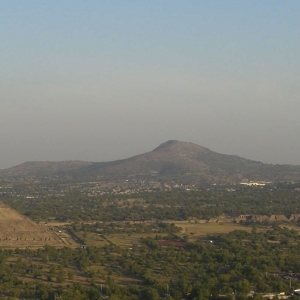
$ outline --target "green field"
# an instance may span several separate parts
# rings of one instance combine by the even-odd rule
[[[221,234],[225,234],[231,232],[235,230],[245,230],[243,231],[251,232],[252,228],[251,226],[239,225],[241,224],[233,223],[191,223],[188,221],[174,221],[173,223],[177,226],[182,228],[181,232],[177,235],[181,237],[185,236],[189,236],[188,237],[190,241],[194,241],[194,240],[206,237],[208,235]],[[266,227],[265,229],[261,228],[260,230],[266,230]]]
[[[249,232],[252,230],[252,226],[247,226],[239,224],[233,223],[191,223],[188,221],[168,221],[181,228],[180,232],[175,234],[180,238],[184,238],[188,237],[188,241],[194,241],[198,239],[202,239],[209,235],[220,234],[225,234],[231,232],[235,230],[243,230]],[[80,238],[84,240],[87,245],[97,246],[100,247],[111,243],[122,248],[131,248],[140,245],[140,239],[143,238],[150,237],[154,238],[158,235],[163,237],[169,235],[166,233],[121,233],[112,233],[103,235],[98,233],[92,232],[86,232],[78,231],[77,234]],[[260,231],[265,231],[269,228],[265,227],[258,227],[257,230]]]

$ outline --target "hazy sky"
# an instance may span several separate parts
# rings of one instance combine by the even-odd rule
[[[300,0],[231,1],[223,0],[190,1],[174,0],[145,1],[61,0],[44,1],[38,0],[0,0],[0,168],[10,167],[26,161],[41,160],[78,160],[104,161],[124,158],[151,150],[161,143],[171,139],[193,142],[220,153],[233,154],[268,163],[282,163],[300,164]]]

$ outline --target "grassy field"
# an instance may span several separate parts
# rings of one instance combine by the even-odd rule
[[[80,231],[76,232],[76,234],[80,239],[84,240],[86,245],[100,247],[102,247],[109,244],[110,242],[104,237],[101,234],[93,232],[85,232]]]
[[[133,233],[129,235],[130,234],[123,233],[125,234],[113,234],[107,235],[105,236],[108,241],[120,247],[125,248],[131,248],[135,245],[139,245],[140,243],[140,239],[144,237],[144,238],[149,237],[155,238],[156,234],[154,233]]]
[[[283,226],[283,224],[279,226],[282,228],[283,228],[285,227],[289,229],[289,230],[293,230],[291,229],[296,230],[300,235],[300,227],[295,224],[296,225],[290,224],[284,224]]]
[[[251,226],[247,226],[234,223],[191,223],[188,221],[170,221],[170,223],[173,223],[177,226],[183,228],[180,232],[175,234],[182,239],[184,236],[188,236],[189,241],[194,241],[198,239],[203,239],[208,235],[221,234],[225,234],[231,232],[235,230],[242,230],[246,231],[251,232],[252,228]],[[100,247],[111,243],[118,246],[122,248],[131,248],[140,245],[140,239],[143,238],[150,237],[154,238],[158,235],[167,237],[168,233],[112,233],[104,235],[98,233],[92,232],[82,232],[78,231],[76,234],[82,239],[84,240],[87,245],[91,245]],[[257,230],[260,231],[265,231],[269,228],[265,227],[258,227]]]
[[[225,234],[231,232],[235,230],[242,230],[246,231],[251,232],[252,228],[251,226],[247,226],[234,223],[191,223],[188,221],[173,221],[173,223],[177,226],[182,228],[181,232],[177,235],[182,237],[184,236],[188,236],[189,240],[192,241],[197,239],[206,237],[207,235],[220,234]],[[258,228],[258,232],[260,229],[260,231],[267,230],[262,228]]]
[[[243,230],[249,232],[252,230],[252,226],[246,226],[241,224],[226,222],[197,223],[186,220],[187,221],[169,221],[169,223],[173,223],[177,226],[181,228],[180,232],[175,234],[182,239],[187,236],[189,241],[193,241],[204,238],[208,235],[221,234],[226,234],[236,230]],[[111,243],[122,248],[131,248],[140,245],[140,238],[152,237],[155,239],[156,235],[167,236],[167,233],[125,233],[117,233],[103,234],[95,232],[89,232],[77,231],[76,234],[86,245],[101,247]],[[80,243],[74,241],[64,228],[62,222],[54,231],[67,246],[74,247],[78,247]],[[283,227],[287,227],[290,229],[294,229],[300,232],[300,227],[288,224],[289,225],[282,225]],[[257,225],[257,231],[265,231],[271,228],[268,226],[261,226]]]

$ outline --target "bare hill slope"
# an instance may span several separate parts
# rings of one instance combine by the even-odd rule
[[[92,162],[80,161],[35,161],[31,162],[26,162],[11,168],[5,169],[0,171],[0,175],[5,176],[45,176],[51,174],[67,174],[71,172],[93,164]]]

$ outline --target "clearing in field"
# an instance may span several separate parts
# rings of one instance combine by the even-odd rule
[[[229,223],[191,223],[188,221],[174,221],[170,223],[174,223],[177,226],[182,228],[181,232],[177,234],[177,235],[182,237],[187,236],[190,241],[196,240],[197,239],[206,237],[207,235],[220,234],[224,234],[229,233],[235,230],[242,230],[246,231],[251,232],[252,228],[251,226],[247,226],[239,224],[233,223],[227,222]],[[262,230],[264,230],[259,228],[258,231]]]
[[[124,233],[120,233],[122,234],[115,234],[107,235],[105,236],[108,241],[113,244],[122,248],[127,248],[129,249],[135,246],[137,246],[141,244],[140,240],[143,238],[150,237],[155,238],[157,234],[153,233],[134,233],[130,234]]]
[[[170,235],[167,233],[154,233],[156,232],[148,233],[118,233],[102,234],[91,232],[77,232],[76,234],[85,241],[87,245],[99,246],[100,247],[111,243],[122,248],[130,249],[130,248],[141,245],[141,238],[145,238],[149,237],[156,238],[158,235],[162,237]],[[207,237],[207,235],[221,234],[225,234],[231,232],[235,230],[242,230],[247,231],[251,233],[252,227],[233,223],[189,223],[189,221],[172,221],[175,225],[182,228],[181,232],[174,234],[183,239],[188,237],[189,241],[193,241]],[[258,228],[257,231],[263,231],[267,230],[267,228]]]

